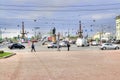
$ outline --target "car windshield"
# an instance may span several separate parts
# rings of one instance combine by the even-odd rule
[[[22,45],[18,43],[14,43],[16,44],[12,44],[15,45]]]
[[[102,44],[105,45],[114,45],[110,43],[104,43],[106,44]]]

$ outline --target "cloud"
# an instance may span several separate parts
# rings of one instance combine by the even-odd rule
[[[52,16],[52,12],[46,12],[48,13],[44,12],[40,13],[42,12],[30,12],[27,14],[23,14],[25,15],[21,14],[17,15],[13,18],[17,18],[28,19],[36,19],[42,17],[48,17]]]
[[[95,20],[101,19],[105,19],[114,17],[118,14],[114,13],[102,13],[100,14],[95,14],[90,17],[93,19],[97,19]]]
[[[95,13],[87,15],[82,15],[81,18],[84,19],[91,19],[96,20],[107,19],[112,18],[118,15],[117,13],[98,13],[94,14]]]

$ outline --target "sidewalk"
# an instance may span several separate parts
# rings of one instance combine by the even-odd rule
[[[50,51],[42,52],[32,52],[34,53],[29,52],[25,52],[23,53],[17,52],[17,55],[14,56],[6,59],[0,59],[0,80],[120,80],[120,76],[119,78],[120,72],[120,56],[119,51],[107,50],[109,51],[99,51],[99,52],[94,50],[94,51],[54,51],[48,52]]]

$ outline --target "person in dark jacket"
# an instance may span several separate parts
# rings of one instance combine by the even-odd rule
[[[69,51],[70,45],[69,41],[67,44],[68,51]]]
[[[32,42],[31,48],[31,52],[34,52],[32,51],[36,52],[34,42]]]

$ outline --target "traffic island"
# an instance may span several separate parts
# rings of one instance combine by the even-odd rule
[[[0,59],[11,57],[11,56],[16,55],[16,53],[6,52],[5,53],[2,49],[2,51],[0,51]]]

